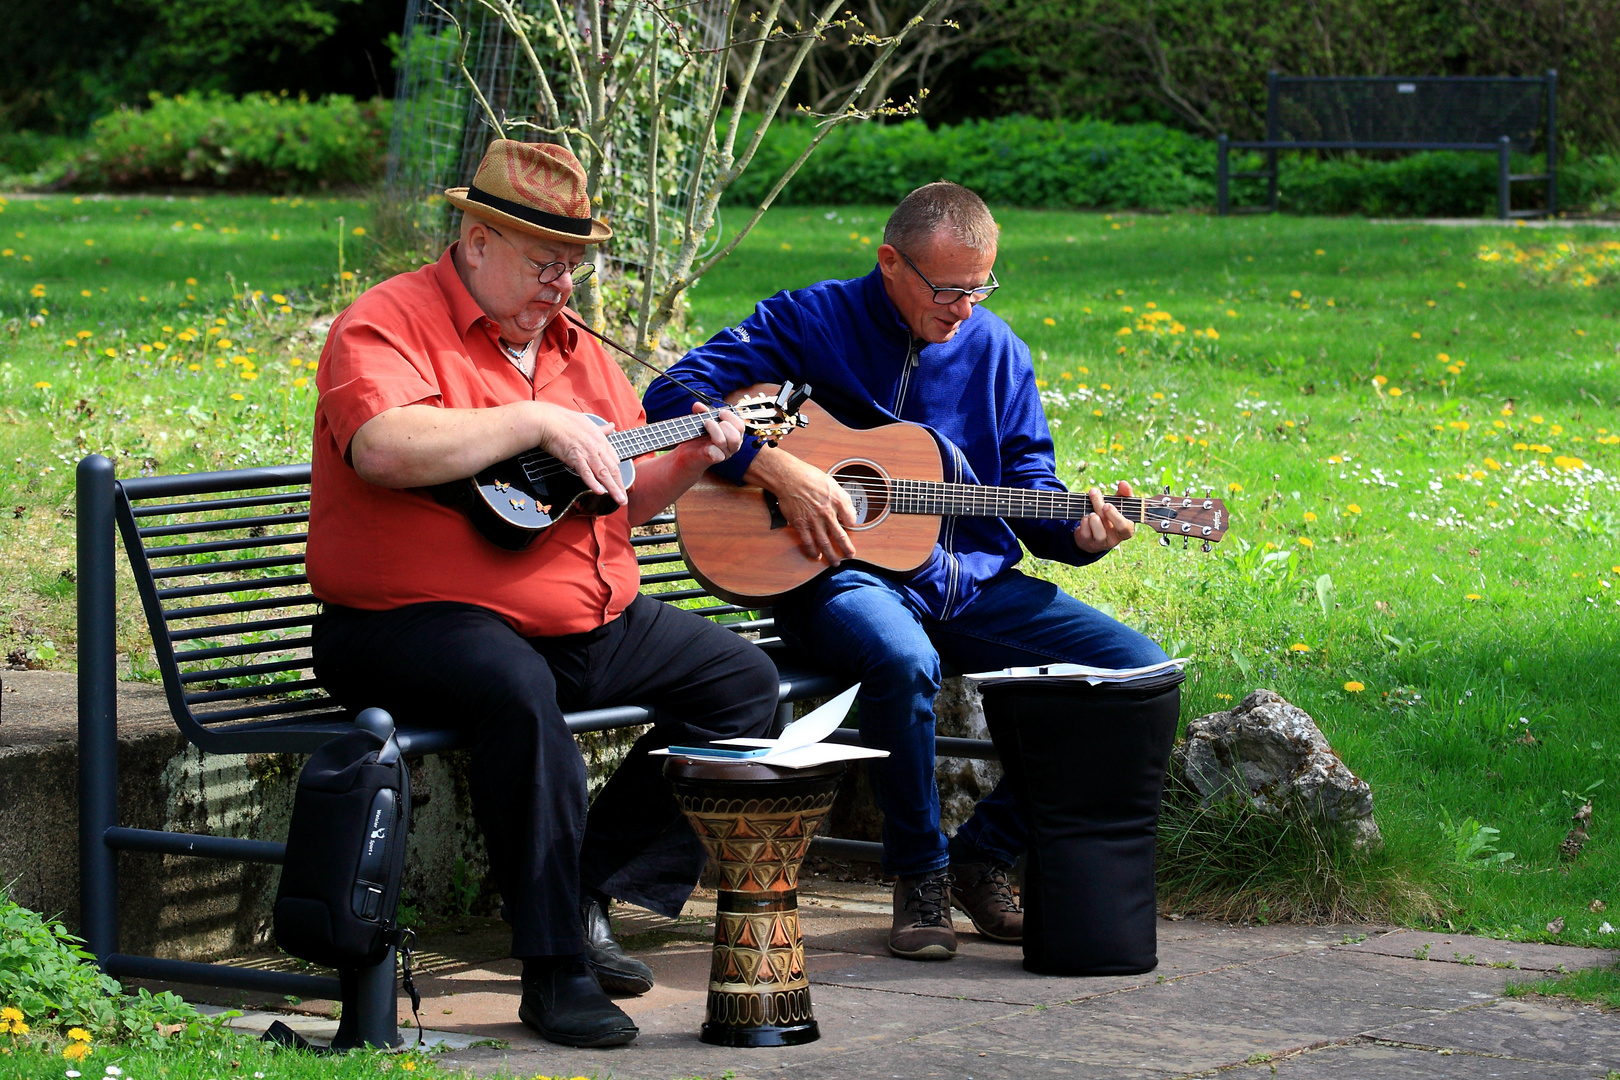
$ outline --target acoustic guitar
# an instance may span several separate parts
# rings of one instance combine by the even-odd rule
[[[829,473],[850,497],[858,523],[847,529],[859,552],[853,561],[900,574],[918,569],[932,555],[945,516],[965,516],[1075,520],[1092,512],[1088,494],[944,482],[941,453],[933,436],[922,426],[901,422],[861,431],[842,425],[811,401],[802,406],[807,429],[781,448],[806,463]],[[826,562],[804,555],[797,532],[782,516],[774,496],[758,487],[735,485],[706,474],[676,502],[680,547],[693,577],[713,594],[738,605],[760,606],[830,570]],[[1154,496],[1105,496],[1103,500],[1168,543],[1172,537],[1199,541],[1204,552],[1224,537],[1230,521],[1222,500],[1191,495],[1173,496],[1168,493]]]
[[[593,493],[567,464],[541,449],[534,449],[489,466],[475,476],[430,487],[437,501],[462,511],[487,540],[511,552],[525,550],[569,513],[596,515],[612,513],[619,507],[609,495]],[[693,414],[606,435],[619,458],[622,486],[628,491],[635,479],[633,458],[705,436],[703,422],[709,414]],[[748,397],[727,407],[738,415],[748,433],[772,446],[804,421],[787,407],[794,394],[790,386],[777,396]],[[585,414],[597,424],[604,427],[609,422],[593,414]]]

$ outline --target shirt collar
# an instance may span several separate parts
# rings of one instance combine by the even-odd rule
[[[460,241],[456,241],[449,246],[434,265],[433,274],[446,300],[453,325],[459,335],[463,338],[482,320],[494,325],[467,290],[454,264],[454,254]],[[542,334],[542,350],[549,344],[567,357],[578,345],[578,332],[559,311],[547,325]]]

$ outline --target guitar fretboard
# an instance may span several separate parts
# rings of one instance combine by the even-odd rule
[[[626,430],[612,432],[606,437],[621,462],[644,454],[665,450],[702,435],[705,414],[694,414]],[[563,465],[554,456],[542,450],[535,450],[519,457],[519,463],[531,480],[538,480],[547,472]]]
[[[1082,518],[1092,512],[1089,495],[1080,493],[895,479],[888,482],[894,512],[906,514],[1071,520]],[[1104,495],[1104,502],[1116,508],[1129,520],[1141,522],[1153,515],[1150,500],[1133,496]]]

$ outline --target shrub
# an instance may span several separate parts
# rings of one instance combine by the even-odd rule
[[[894,203],[919,184],[946,178],[973,188],[989,202],[1030,207],[1073,208],[1143,207],[1168,209],[1211,204],[1214,199],[1214,152],[1209,142],[1158,124],[1118,125],[1102,121],[1063,121],[1008,117],[933,129],[916,120],[895,124],[861,124],[842,127],[830,134],[777,199],[786,203]],[[810,141],[814,128],[806,121],[773,123],[753,165],[729,192],[731,201],[758,203],[770,184]]]
[[[154,94],[146,110],[121,109],[94,122],[89,146],[65,179],[71,186],[110,189],[181,185],[288,189],[369,183],[380,176],[386,153],[392,103],[381,99],[362,103],[338,94],[316,101],[265,94],[249,94],[238,100],[222,94],[162,96]]]
[[[922,121],[844,126],[829,135],[777,198],[780,203],[894,203],[918,185],[945,178],[969,186],[992,204],[1032,208],[1169,210],[1213,207],[1216,191],[1216,151],[1213,142],[1156,123],[1118,124],[1097,120],[1065,121],[1013,116],[929,129]],[[1489,153],[1421,152],[1383,161],[1354,156],[1325,159],[1296,152],[1281,155],[1280,198],[1282,209],[1300,213],[1394,216],[1470,216],[1495,213],[1498,158]],[[815,128],[805,120],[773,123],[752,166],[728,192],[728,202],[757,204],[780,173],[808,145]],[[1560,207],[1606,210],[1620,206],[1620,155],[1570,156],[1560,168]],[[1238,179],[1232,186],[1233,205],[1256,205],[1264,200],[1264,181]],[[1542,206],[1543,188],[1534,183],[1515,184],[1516,208]],[[1234,173],[1260,168],[1260,154],[1233,155]],[[1515,173],[1539,172],[1543,159],[1523,155],[1512,163]]]

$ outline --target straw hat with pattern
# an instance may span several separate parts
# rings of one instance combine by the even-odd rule
[[[499,139],[490,143],[470,186],[447,189],[445,197],[453,205],[491,223],[506,226],[542,238],[582,244],[596,244],[613,236],[607,224],[591,217],[586,174],[577,157],[560,145]]]

